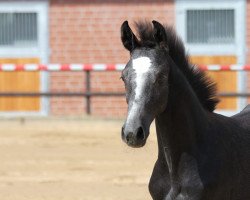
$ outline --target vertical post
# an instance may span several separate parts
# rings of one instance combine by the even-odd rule
[[[90,72],[88,69],[86,72],[86,111],[89,116],[91,113],[91,104],[90,100],[91,96],[91,87],[90,76]]]

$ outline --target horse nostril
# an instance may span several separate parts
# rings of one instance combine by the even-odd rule
[[[121,131],[121,135],[124,140],[125,135],[124,134],[124,126],[123,126]]]
[[[130,142],[133,137],[133,133],[131,132],[129,132],[126,137],[126,141],[129,142]]]
[[[139,127],[137,130],[136,137],[138,140],[144,140],[145,138],[144,132],[142,128],[143,127]]]

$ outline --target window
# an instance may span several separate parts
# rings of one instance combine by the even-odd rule
[[[19,46],[17,47],[26,46],[32,46],[37,45],[37,13],[31,13],[33,12],[27,13],[15,12],[3,13],[4,12],[0,13],[0,46],[10,46],[14,47]]]
[[[235,40],[235,34],[234,13],[234,9],[210,9],[212,10],[207,9],[203,10],[199,9],[195,10],[189,8],[186,12],[186,33],[187,43],[192,44],[229,44],[233,44]]]
[[[213,0],[189,0],[188,4],[187,0],[176,0],[176,28],[178,33],[184,42],[190,54],[197,55],[209,54],[210,55],[233,55],[237,54],[239,63],[244,63],[245,60],[244,55],[244,48],[245,41],[244,37],[245,29],[245,0],[227,0],[223,1]]]
[[[46,63],[48,58],[48,18],[48,1],[45,0],[41,1],[40,0],[34,1],[9,1],[0,1],[0,57],[5,58],[9,57],[13,58],[24,57],[28,58],[33,57],[40,58],[41,62]]]

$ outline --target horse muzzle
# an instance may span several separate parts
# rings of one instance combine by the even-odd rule
[[[147,135],[148,135],[143,127],[144,126],[133,126],[124,124],[124,126],[122,128],[121,133],[122,139],[127,145],[131,147],[138,148],[144,146],[146,142]]]

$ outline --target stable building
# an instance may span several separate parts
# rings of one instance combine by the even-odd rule
[[[115,64],[126,63],[129,58],[128,52],[124,49],[120,41],[120,26],[124,20],[128,20],[132,26],[134,21],[141,19],[156,20],[173,26],[183,40],[193,63],[201,65],[230,65],[237,64],[241,65],[250,64],[250,0],[159,0],[152,1],[146,0],[61,0],[28,0],[24,1],[0,0],[0,63],[24,64],[29,63],[53,63],[70,64],[74,63],[95,64]],[[44,116],[51,115],[84,115],[89,108],[92,115],[110,117],[124,117],[127,108],[124,96],[96,96],[90,97],[90,109],[87,105],[87,98],[78,96],[74,97],[46,97],[0,97],[0,115],[40,115]],[[26,72],[20,71],[2,72],[0,74],[0,92],[39,92],[43,93],[50,92],[86,92],[86,72]],[[219,92],[230,92],[241,93],[250,91],[250,72],[232,71],[230,72],[208,72],[218,84]],[[123,83],[119,80],[120,72],[100,71],[90,71],[90,78],[91,83],[90,88],[91,92],[124,92]],[[250,101],[245,98],[236,98],[223,98],[218,107],[218,111],[229,115],[240,110]]]

